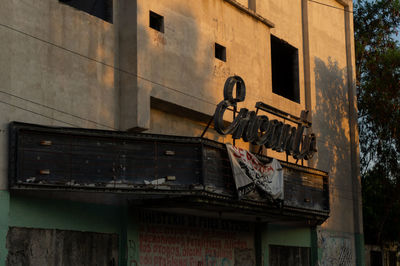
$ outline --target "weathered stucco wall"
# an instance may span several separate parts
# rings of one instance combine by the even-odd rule
[[[182,4],[182,1],[171,1],[167,3],[156,1],[138,1],[138,37],[137,41],[138,53],[138,109],[142,111],[140,119],[142,128],[149,128],[148,132],[154,133],[173,134],[192,136],[200,136],[209,118],[203,119],[204,115],[212,115],[216,106],[223,98],[223,86],[226,78],[232,75],[239,75],[245,80],[247,91],[245,102],[239,104],[239,108],[244,107],[253,110],[256,102],[261,101],[297,116],[305,109],[303,73],[302,31],[300,3],[296,9],[288,2],[278,8],[273,5],[270,7],[263,3],[257,4],[257,12],[269,19],[272,12],[267,9],[275,9],[272,21],[276,27],[271,32],[298,48],[299,60],[300,105],[272,92],[270,41],[270,28],[264,24],[233,6],[229,2],[209,0],[210,1],[189,1]],[[148,23],[150,10],[164,16],[164,34],[149,27]],[[226,47],[226,62],[216,59],[214,53],[214,46],[216,42]],[[230,137],[224,138],[217,135],[214,130],[209,130],[206,136],[212,139],[225,142],[231,142]],[[268,154],[281,159],[285,159],[285,154],[268,151]],[[160,109],[159,104],[153,98],[162,100],[167,108]],[[187,108],[198,113],[193,114],[183,111],[175,106]],[[249,149],[249,144],[238,142],[239,146]],[[292,12],[287,13],[288,7]],[[225,115],[229,121],[229,115]],[[277,19],[277,24],[273,19]]]
[[[49,229],[35,229],[29,228],[11,227],[8,233],[7,238],[8,256],[6,266],[17,266],[30,265],[34,266],[49,265],[118,265],[118,235],[114,234],[110,234]]]
[[[313,112],[313,128],[317,135],[318,151],[315,160],[315,167],[330,172],[331,198],[331,216],[325,225],[333,230],[338,229],[351,233],[353,229],[352,198],[352,191],[350,147],[348,90],[346,60],[346,50],[345,35],[344,14],[342,10],[330,8],[310,3],[309,5],[310,23],[311,84],[314,89],[312,94]],[[324,1],[333,5],[336,1]],[[342,211],[345,207],[349,211]],[[343,6],[335,4],[339,8]],[[325,15],[328,11],[330,16]]]
[[[330,172],[330,201],[331,215],[318,232],[319,236],[320,260],[321,265],[330,265],[335,264],[356,265],[356,253],[359,253],[357,263],[363,263],[359,238],[362,233],[359,177],[358,164],[358,142],[354,93],[354,51],[351,14],[352,6],[351,2],[345,3],[329,0],[323,0],[320,5],[312,2],[308,2],[308,11],[310,66],[311,104],[312,108],[313,129],[317,135],[317,144],[318,152],[313,162],[315,167]]]
[[[3,1],[0,13],[0,87],[0,111],[2,115],[0,119],[0,150],[7,151],[7,124],[11,121],[20,121],[40,124],[81,127],[113,129],[117,127],[119,114],[118,99],[119,92],[115,89],[114,82],[114,62],[114,33],[113,24],[109,23],[54,0],[36,2],[26,1]],[[5,155],[0,158],[0,189],[6,189],[6,171],[7,159]]]
[[[271,88],[269,42],[269,28],[264,24],[245,14],[225,1],[170,1],[166,2],[154,1],[138,1],[138,75],[146,79],[139,79],[138,85],[140,90],[144,90],[146,96],[138,103],[148,105],[147,109],[150,113],[150,96],[209,115],[213,114],[216,104],[222,100],[223,85],[227,77],[234,74],[239,75],[245,80],[248,92],[245,103],[240,105],[253,109],[255,102],[260,100],[268,101],[272,92],[267,88]],[[150,10],[164,16],[164,24],[165,32],[161,33],[148,26],[149,14]],[[214,46],[216,42],[226,47],[226,63],[214,57]],[[150,128],[151,132],[156,132],[159,128]],[[170,128],[167,121],[163,127]]]
[[[216,218],[182,215],[160,212],[160,213],[144,211],[140,211],[138,222],[138,238],[130,240],[130,244],[134,247],[138,246],[140,251],[139,258],[140,265],[255,265],[254,236],[254,230],[253,223],[238,221],[233,221]],[[137,260],[129,260],[132,262]]]
[[[0,264],[4,265],[7,255],[6,236],[12,215],[17,211],[10,207],[10,199],[15,198],[7,193],[8,137],[8,125],[12,120],[38,124],[92,128],[114,129],[118,127],[119,114],[118,99],[119,93],[114,83],[114,47],[115,37],[113,24],[109,23],[54,0],[44,1],[2,1],[0,12],[0,146],[2,153],[0,160]],[[31,209],[25,209],[17,221],[27,227],[32,226],[28,213],[37,217],[43,216],[42,210],[51,202],[44,202],[34,215]],[[58,219],[71,220],[66,207],[64,216],[57,212],[58,208],[54,208],[54,215],[48,214],[48,222],[37,223],[38,228],[44,228],[47,223],[51,229],[56,226],[50,222]]]

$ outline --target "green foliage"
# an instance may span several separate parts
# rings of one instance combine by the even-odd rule
[[[398,41],[394,38],[398,33],[400,26],[400,0],[379,0],[373,1],[359,0],[355,5],[354,20],[356,56],[357,91],[359,116],[361,162],[361,171],[363,194],[364,227],[366,240],[378,244],[392,240],[400,241],[400,225],[399,221],[400,213],[400,69],[400,49]]]
[[[398,195],[399,193],[395,181],[383,175],[384,169],[381,169],[378,165],[371,170],[367,172],[363,178],[363,188],[362,192],[363,200],[364,228],[366,242],[373,244],[380,244],[387,241],[399,241],[400,237],[400,203],[398,200]]]

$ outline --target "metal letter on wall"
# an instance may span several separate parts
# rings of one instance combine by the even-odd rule
[[[237,103],[245,101],[246,89],[245,84],[242,78],[238,76],[232,76],[227,79],[224,86],[224,100],[217,105],[214,116],[215,129],[219,134],[224,135],[231,134],[233,139],[242,139],[255,145],[262,145],[266,148],[272,149],[278,152],[284,152],[296,159],[303,159],[307,160],[312,158],[316,151],[316,137],[314,133],[304,134],[304,130],[311,124],[306,121],[306,112],[302,111],[300,118],[296,120],[297,128],[289,125],[275,119],[271,120],[265,115],[257,115],[257,112],[242,108],[239,110],[238,114],[228,126],[225,126],[223,118],[225,111],[232,107],[236,114]],[[236,98],[233,97],[233,90],[236,85]],[[256,105],[256,109],[263,109]],[[264,106],[269,106],[265,104],[259,103]]]

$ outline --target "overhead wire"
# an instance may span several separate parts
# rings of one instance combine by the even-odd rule
[[[15,28],[6,24],[0,23],[0,26],[13,31],[29,37],[52,46],[78,56],[105,66],[113,69],[122,73],[133,76],[151,83],[159,86],[176,92],[192,98],[206,103],[214,106],[218,104],[190,94],[186,93],[182,91],[149,79],[115,66],[99,60],[90,57],[62,46],[49,41],[43,39]],[[23,97],[12,94],[2,90],[0,90],[0,93],[6,94],[10,96],[18,98],[29,102],[61,113],[66,114],[71,116],[85,121],[90,122],[103,127],[111,129],[116,130],[115,128],[108,126],[92,120],[75,115],[65,111],[30,100]],[[30,111],[25,108],[24,111]],[[65,123],[69,124],[68,122]]]
[[[107,63],[90,57],[62,46],[49,41],[43,39],[33,35],[17,29],[8,25],[1,23],[0,22],[0,26],[2,26],[8,29],[19,33],[35,39],[37,40],[58,48],[66,51],[73,54],[84,58],[95,62],[123,73],[136,77],[154,84],[185,95],[191,97],[209,104],[215,105],[218,103],[214,103],[193,95],[184,92],[179,90],[152,80],[138,75],[129,71],[123,69]]]
[[[182,91],[149,79],[115,66],[88,56],[67,48],[49,41],[43,39],[8,25],[1,23],[0,22],[0,26],[37,40],[57,48],[92,61],[126,74],[133,76],[151,83],[159,86],[176,92],[192,98],[206,103],[215,106],[217,103],[212,102],[196,96],[186,93]],[[0,94],[1,93],[35,104],[45,108],[65,114],[81,120],[85,121],[110,129],[117,130],[112,127],[71,113],[46,105],[25,98],[2,90],[0,90]],[[318,4],[348,12],[354,13],[353,12],[327,4],[323,3],[313,0],[307,0],[309,1]],[[39,113],[31,111],[25,108],[20,108],[18,105],[8,104],[32,113],[39,114]],[[70,125],[77,126],[67,122],[59,120],[59,121]],[[45,117],[50,118],[45,115],[40,114]],[[5,103],[4,100],[0,102]]]
[[[98,122],[75,115],[59,109],[39,103],[11,93],[1,90],[0,89],[0,93],[26,101],[51,110],[68,115],[85,121],[96,124],[103,127],[111,129],[116,130],[116,129],[107,125],[102,124]],[[26,111],[29,109],[23,109]]]
[[[45,115],[41,113],[30,110],[23,107],[12,104],[4,101],[0,100],[0,103],[2,103],[13,107],[16,108],[32,113],[49,119],[52,120],[59,122],[75,127],[80,127],[76,125],[59,119]]]

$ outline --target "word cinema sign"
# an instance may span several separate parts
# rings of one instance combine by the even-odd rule
[[[255,145],[262,145],[266,148],[272,149],[279,152],[284,152],[296,159],[303,159],[307,160],[311,158],[316,151],[316,139],[315,134],[305,134],[304,129],[309,126],[303,120],[299,120],[296,127],[284,123],[275,119],[271,120],[265,115],[259,115],[254,111],[250,111],[245,108],[241,108],[238,114],[228,126],[224,123],[223,118],[225,112],[229,107],[233,107],[236,113],[237,102],[243,102],[245,98],[246,92],[245,84],[242,78],[238,76],[232,76],[226,80],[224,88],[224,100],[217,105],[214,116],[215,130],[220,134],[224,135],[231,134],[233,139],[242,139]],[[236,98],[233,97],[233,90],[236,84]],[[302,118],[307,114],[303,111],[301,116]]]

